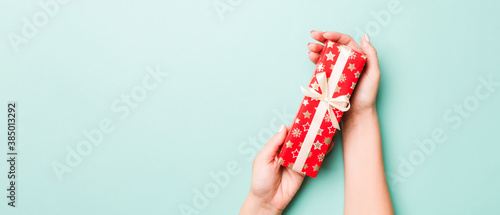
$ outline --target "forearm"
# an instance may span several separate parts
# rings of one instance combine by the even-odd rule
[[[250,194],[249,194],[245,200],[239,214],[242,215],[280,215],[282,212],[280,210],[276,209],[268,204],[265,203],[260,201],[255,197]]]
[[[394,214],[385,175],[383,162],[381,138],[378,118],[375,107],[362,113],[349,115],[344,119],[342,128],[345,176],[345,214]]]

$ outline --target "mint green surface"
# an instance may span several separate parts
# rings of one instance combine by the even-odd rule
[[[351,34],[358,42],[363,32],[368,32],[379,54],[382,76],[378,97],[378,110],[382,132],[385,163],[396,214],[500,214],[500,136],[500,74],[498,70],[500,4],[495,1],[411,1],[407,0],[282,2],[270,1],[77,1],[57,2],[58,8],[25,42],[17,45],[11,42],[12,33],[23,37],[24,17],[32,22],[34,16],[43,21],[43,8],[38,4],[52,1],[1,1],[0,7],[0,157],[7,158],[7,101],[18,102],[18,148],[16,208],[7,206],[8,162],[0,162],[0,214],[182,214],[180,208],[190,207],[200,214],[237,214],[249,188],[253,156],[282,123],[290,124],[302,98],[299,87],[307,84],[314,67],[307,57],[310,30],[333,30]],[[308,178],[284,214],[343,214],[343,165],[341,136],[337,135],[335,148],[327,157],[316,179]],[[76,150],[80,142],[87,140],[85,133],[99,128],[101,122],[111,123],[112,131],[103,135],[102,142],[59,180],[53,168],[54,163],[66,164],[67,149]],[[134,108],[125,105],[120,98],[137,92]],[[218,184],[211,174],[228,174],[229,181]],[[144,79],[157,87],[141,95]],[[157,77],[161,84],[149,75],[158,68],[161,73],[168,73],[168,77]],[[228,9],[219,15],[213,3]],[[463,113],[454,112],[457,105],[462,106]],[[497,86],[484,85],[491,78]],[[427,141],[423,148],[417,143]],[[200,199],[199,192],[208,199]]]

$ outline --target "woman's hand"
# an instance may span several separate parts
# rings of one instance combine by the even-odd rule
[[[367,35],[363,36],[360,48],[350,36],[336,32],[326,32],[312,31],[311,34],[313,38],[322,43],[328,39],[350,47],[354,50],[363,52],[367,56],[367,61],[356,88],[350,100],[351,104],[351,109],[345,113],[342,118],[343,125],[342,130],[345,177],[344,175],[345,187],[344,214],[394,214],[391,199],[386,180],[384,167],[380,131],[376,110],[375,103],[380,77],[380,73],[376,51],[370,43]],[[313,62],[317,62],[319,54],[324,45],[311,43],[308,46],[310,50],[309,57]]]
[[[380,76],[381,76],[378,64],[377,53],[373,46],[370,44],[368,35],[363,36],[361,40],[361,47],[348,35],[336,32],[331,32],[311,31],[311,37],[321,43],[330,40],[345,45],[356,51],[364,53],[367,57],[367,61],[352,97],[350,98],[351,106],[350,110],[345,113],[342,119],[345,121],[351,119],[351,116],[360,115],[375,110],[375,101],[379,84]],[[318,61],[320,53],[323,48],[323,44],[313,43],[308,43],[308,49],[310,50],[309,55],[310,60],[314,63]]]
[[[296,193],[303,182],[304,176],[288,168],[283,167],[278,163],[277,156],[278,151],[286,138],[288,129],[283,125],[282,125],[279,132],[271,138],[256,156],[253,163],[252,171],[251,188],[239,214],[280,214],[288,204]]]

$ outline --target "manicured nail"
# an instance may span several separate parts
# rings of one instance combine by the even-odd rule
[[[282,132],[284,130],[285,126],[286,125],[282,124],[279,130],[279,132]]]
[[[365,34],[364,36],[366,41],[369,42],[370,42],[370,38],[369,38],[368,34]]]

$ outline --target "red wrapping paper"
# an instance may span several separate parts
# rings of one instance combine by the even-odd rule
[[[337,130],[330,120],[335,120],[339,123],[342,116],[343,112],[335,108],[333,110],[335,116],[330,117],[327,111],[321,123],[320,128],[316,131],[309,131],[309,127],[313,118],[316,113],[316,109],[321,101],[305,96],[302,102],[299,110],[294,120],[288,135],[280,151],[278,158],[279,164],[285,167],[293,168],[300,150],[310,150],[300,173],[315,178],[322,163],[329,146],[333,143],[332,139]],[[332,96],[334,98],[340,96],[346,96],[350,98],[362,71],[367,57],[360,53],[346,47],[346,50],[350,50],[349,55],[343,69],[335,90]],[[322,51],[318,61],[311,81],[308,88],[315,88],[319,94],[321,92],[316,77],[317,74],[324,73],[329,79],[333,68],[337,62],[342,45],[332,41],[327,41]],[[305,137],[308,132],[316,132],[313,144],[310,149],[302,148]],[[297,166],[295,169],[301,168]]]

